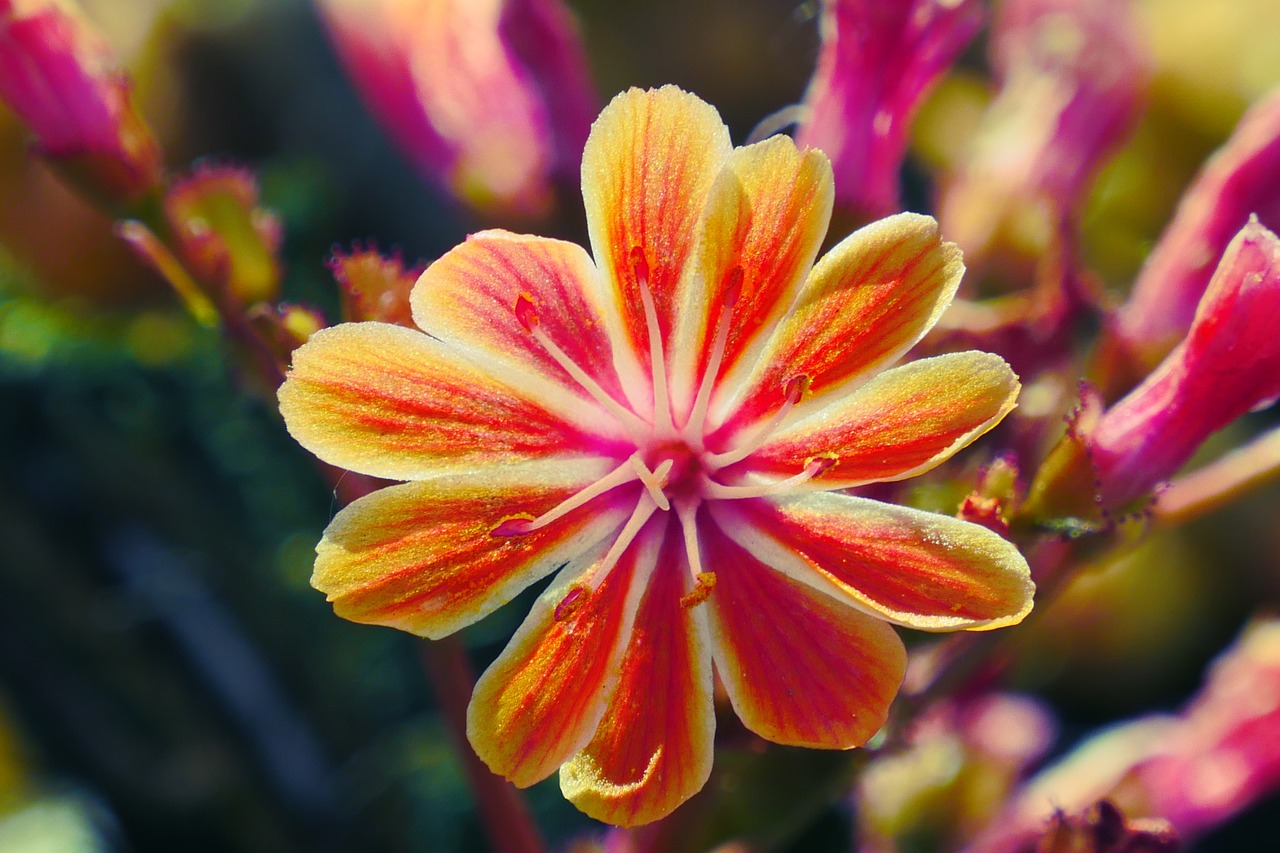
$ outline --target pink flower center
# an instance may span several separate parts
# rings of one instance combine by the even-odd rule
[[[747,459],[775,433],[808,388],[807,376],[797,375],[787,382],[784,402],[773,416],[737,439],[733,447],[714,453],[705,446],[706,418],[710,398],[723,356],[743,278],[741,267],[733,269],[721,306],[707,365],[690,411],[678,426],[671,409],[664,349],[653,296],[648,284],[648,266],[639,247],[632,249],[632,264],[646,319],[652,369],[653,410],[647,418],[618,402],[560,348],[541,327],[535,306],[527,296],[519,296],[514,309],[518,320],[551,357],[631,435],[636,450],[604,476],[537,518],[517,517],[506,519],[491,532],[496,536],[517,536],[540,529],[600,496],[628,483],[641,483],[636,506],[607,555],[594,569],[594,584],[599,582],[654,513],[675,510],[681,524],[696,590],[703,590],[694,603],[705,599],[715,579],[703,579],[696,530],[696,514],[703,501],[753,498],[790,491],[820,474],[834,463],[834,457],[814,456],[795,476],[764,483],[744,482],[742,472],[734,473],[734,482],[723,482],[725,470]]]

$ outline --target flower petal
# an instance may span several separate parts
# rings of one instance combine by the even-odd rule
[[[594,455],[603,441],[564,419],[574,406],[557,398],[556,390],[531,380],[521,391],[497,381],[444,344],[412,329],[371,322],[339,325],[319,332],[293,354],[292,370],[279,392],[280,409],[294,439],[326,462],[361,473],[393,479],[418,479],[447,471],[465,470],[537,459],[550,466],[574,456]],[[578,404],[578,410],[593,413],[592,408]]]
[[[771,500],[718,502],[711,505],[714,516],[728,536],[761,561],[809,585],[838,594],[860,609],[899,625],[921,630],[990,629],[1018,623],[1031,609],[1034,588],[1026,561],[1013,545],[987,529],[951,517],[830,492],[822,492]]]
[[[533,336],[517,315],[517,300],[527,299],[537,316],[539,328],[576,364],[617,401],[626,401],[612,365],[612,347],[603,324],[600,274],[584,249],[572,243],[496,230],[477,233],[433,263],[422,275],[412,293],[413,318],[420,328],[496,368],[496,372],[518,383],[532,371],[551,383],[562,385],[567,394],[586,399],[582,389]]]
[[[712,183],[732,148],[727,129],[713,106],[671,85],[648,91],[632,89],[615,97],[594,123],[582,157],[583,191],[593,255],[606,278],[612,336],[619,344],[614,358],[635,407],[651,407],[646,389],[651,385],[648,334],[632,252],[637,248],[643,253],[647,275],[665,341],[671,330],[677,284],[685,271]]]
[[[774,436],[744,463],[753,471],[787,477],[799,472],[814,455],[834,455],[839,461],[808,485],[824,490],[843,489],[872,482],[903,479],[933,468],[995,426],[1014,408],[1020,385],[1016,376],[1000,356],[981,352],[963,352],[914,361],[884,373],[847,395]]]
[[[737,279],[739,291],[719,373],[727,374],[738,364],[748,371],[756,364],[752,357],[791,305],[799,285],[812,266],[829,224],[833,200],[832,167],[823,152],[797,149],[790,137],[776,136],[762,142],[734,150],[713,185],[703,221],[695,274],[682,278],[677,294],[677,324],[669,358],[672,365],[674,398],[687,410],[706,367],[726,292]]]
[[[572,564],[625,522],[628,509],[603,499],[573,511],[551,525],[520,536],[496,537],[490,534],[504,519],[520,514],[539,515],[608,472],[604,460],[584,460],[548,471],[529,472],[517,466],[502,466],[483,473],[446,476],[385,488],[354,502],[335,517],[319,545],[312,585],[327,595],[338,615],[355,622],[386,625],[434,639],[446,636],[497,609],[530,584],[566,563]]]
[[[593,591],[579,581],[592,573],[592,566],[576,576],[563,575],[541,596],[502,654],[479,679],[468,708],[467,735],[478,756],[495,772],[523,788],[546,777],[590,741],[606,709],[620,674],[620,660],[630,637],[639,600],[652,573],[662,539],[656,525],[647,526]]]
[[[636,619],[631,640],[621,664],[621,676],[609,706],[591,743],[560,768],[560,785],[565,796],[589,816],[614,825],[631,826],[652,822],[666,816],[705,785],[712,766],[714,723],[710,653],[705,620],[699,608],[683,605],[680,598],[690,592],[692,586],[679,532],[671,530]]]
[[[717,582],[708,603],[717,670],[738,716],[750,730],[771,741],[794,746],[845,749],[864,744],[882,726],[905,673],[906,651],[895,631],[886,622],[856,610],[843,601],[797,581],[757,560],[713,525],[706,526],[702,539],[707,566],[717,572]]]
[[[840,396],[898,358],[923,337],[949,305],[964,271],[959,249],[941,240],[935,219],[904,212],[865,226],[842,241],[821,259],[802,288],[796,305],[767,345],[754,375],[745,383],[726,383],[713,405],[713,423],[722,423],[731,414],[740,426],[768,417],[784,404],[787,383],[795,376],[808,376],[811,398],[801,404],[796,414],[821,406],[821,395]]]

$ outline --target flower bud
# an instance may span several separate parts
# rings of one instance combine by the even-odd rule
[[[1147,56],[1127,6],[1112,0],[1010,0],[1001,5],[993,26],[991,52],[1001,89],[983,117],[968,157],[944,191],[940,217],[946,231],[974,261],[999,241],[1026,254],[1040,255],[1064,223],[1074,217],[1097,170],[1132,128],[1142,102],[1147,74]]]
[[[409,299],[411,290],[424,270],[425,264],[407,268],[399,252],[385,257],[372,246],[366,247],[356,244],[349,253],[335,248],[327,264],[340,288],[343,318],[348,321],[378,321],[414,327]]]
[[[479,209],[527,216],[545,213],[554,199],[553,188],[560,180],[576,184],[582,149],[597,106],[571,15],[555,0],[317,0],[340,58],[371,111],[422,175]]]
[[[0,96],[35,134],[37,150],[92,193],[109,203],[130,203],[158,185],[161,177],[161,152],[153,135],[131,104],[129,80],[119,67],[109,44],[76,7],[66,0],[0,0]]]
[[[1176,472],[1208,437],[1252,409],[1272,403],[1280,393],[1280,240],[1253,217],[1228,245],[1193,318],[1189,333],[1147,379],[1103,415],[1087,441],[1105,503],[1116,507],[1144,494]]]
[[[981,4],[972,0],[908,0],[890,3],[873,0],[824,0],[821,24],[822,45],[817,67],[804,99],[805,118],[797,134],[798,144],[822,149],[833,162],[837,203],[865,214],[882,215],[899,210],[899,173],[905,152],[909,124],[922,98],[978,31],[982,20]]]
[[[1118,334],[1129,351],[1153,365],[1185,334],[1213,272],[1213,264],[1253,213],[1267,226],[1280,227],[1280,88],[1249,109],[1226,144],[1208,161],[1182,199],[1176,213],[1136,281],[1131,297],[1118,314]]]

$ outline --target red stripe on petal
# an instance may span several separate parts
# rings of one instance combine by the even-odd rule
[[[655,91],[630,90],[614,98],[594,123],[583,154],[583,192],[594,256],[606,277],[622,357],[632,361],[629,371],[639,371],[635,376],[623,375],[629,384],[650,376],[648,334],[632,252],[640,248],[664,337],[672,328],[676,290],[697,240],[698,226],[712,183],[732,148],[727,130],[714,108],[690,94],[668,85]]]
[[[682,396],[688,396],[705,371],[719,313],[729,286],[738,290],[720,373],[727,373],[748,353],[755,350],[790,306],[799,285],[811,268],[830,221],[833,192],[830,163],[820,151],[798,151],[790,138],[781,136],[733,151],[712,188],[703,221],[697,275],[684,278],[679,292],[677,333],[672,349],[674,384]]]
[[[806,747],[846,749],[864,744],[882,726],[905,673],[906,653],[901,641],[890,625],[768,567],[709,524],[702,537],[707,563],[719,579],[710,601],[711,628],[717,669],[737,713],[749,729],[773,742]]]
[[[574,561],[625,522],[628,509],[605,497],[566,515],[556,523],[524,535],[498,538],[491,533],[506,517],[539,514],[567,498],[607,470],[607,465],[579,465],[578,478],[563,470],[554,480],[521,475],[509,467],[480,475],[444,476],[380,490],[348,506],[332,521],[319,545],[312,585],[327,595],[338,615],[356,622],[387,625],[432,638],[440,638],[488,614],[533,582],[568,562]]]
[[[518,300],[528,300],[541,328],[570,358],[618,401],[625,401],[613,365],[612,347],[604,324],[599,272],[584,249],[573,243],[488,230],[472,236],[431,265],[419,280],[412,296],[415,322],[428,333],[519,372],[535,371],[582,397],[579,387],[535,339],[515,314]]]
[[[745,386],[745,396],[737,400],[739,381],[731,380],[713,409],[719,423],[730,419],[739,426],[765,419],[782,405],[788,381],[799,374],[809,377],[813,408],[822,405],[821,396],[842,394],[900,357],[932,327],[951,300],[964,270],[958,248],[941,240],[934,219],[914,214],[898,214],[858,230],[821,259],[801,291],[794,310],[782,323],[762,355],[761,366]]]
[[[415,330],[378,323],[353,323],[322,330],[294,353],[292,369],[279,394],[280,407],[291,435],[324,461],[358,472],[393,479],[416,479],[449,470],[559,456],[590,455],[610,445],[567,420],[561,400],[552,399],[554,392],[532,380],[519,390],[491,377],[445,345]],[[591,407],[583,403],[578,408],[591,414]],[[599,411],[598,418],[607,425],[608,417]]]
[[[826,491],[788,498],[712,504],[714,515],[727,535],[758,559],[806,583],[844,594],[852,604],[895,623],[922,630],[989,629],[1017,623],[1031,610],[1033,588],[1027,563],[1014,546],[986,528],[950,517]]]
[[[591,817],[616,825],[631,826],[652,822],[668,814],[703,787],[711,770],[714,727],[710,657],[702,608],[683,607],[680,600],[692,587],[679,531],[674,520],[667,518],[668,532],[655,572],[638,613],[628,649],[621,662],[621,675],[609,706],[591,743],[561,768],[560,781],[565,796]]]
[[[812,483],[815,487],[830,490],[913,476],[937,465],[999,423],[1013,409],[1020,386],[1015,375],[1001,357],[975,351],[919,360],[885,372],[852,393],[779,433],[742,464],[742,468],[784,477],[797,473],[816,455],[833,455],[837,462]]]
[[[502,654],[478,681],[468,709],[468,736],[477,754],[495,772],[523,788],[544,778],[589,742],[601,719],[618,678],[619,660],[631,634],[635,611],[656,559],[661,531],[652,524],[639,535],[595,590],[566,578],[544,593]]]

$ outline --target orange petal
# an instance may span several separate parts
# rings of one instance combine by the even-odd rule
[[[715,109],[700,99],[671,85],[653,91],[632,89],[615,97],[594,123],[583,154],[582,183],[593,255],[605,275],[614,339],[623,343],[616,355],[622,379],[636,406],[651,406],[651,399],[639,399],[642,388],[649,388],[650,370],[648,335],[632,251],[638,248],[643,257],[665,340],[672,329],[677,283],[685,272],[697,239],[698,227],[713,181],[732,149],[727,129]]]
[[[601,430],[617,429],[607,415],[532,379],[520,391],[495,379],[446,345],[412,329],[372,322],[339,325],[319,332],[293,354],[293,367],[279,393],[280,408],[292,437],[326,462],[361,473],[392,479],[418,479],[448,471],[468,470],[535,459],[554,467],[568,457],[592,455],[607,443],[566,419],[572,411],[599,418]]]
[[[478,680],[468,710],[468,736],[478,756],[495,772],[523,788],[546,777],[590,741],[607,706],[619,676],[619,663],[631,633],[635,614],[661,545],[660,527],[651,523],[641,532],[595,590],[586,585],[592,569],[578,575],[562,575],[542,596],[501,655]]]
[[[517,314],[517,300],[527,299],[542,331],[616,400],[626,401],[612,365],[612,348],[603,323],[601,275],[583,248],[568,242],[493,230],[477,233],[433,263],[420,278],[411,296],[415,323],[427,333],[484,359],[486,365],[501,365],[496,372],[519,383],[532,372],[564,388],[567,394],[583,397],[585,393],[524,326]]]
[[[565,796],[589,816],[614,825],[631,826],[652,822],[666,816],[705,785],[712,765],[714,725],[711,664],[703,608],[682,606],[681,599],[692,586],[679,532],[671,518],[672,528],[637,616],[630,643],[621,663],[621,676],[609,706],[592,741],[560,769],[560,785]]]
[[[747,382],[727,382],[712,406],[713,423],[723,423],[728,416],[743,425],[769,417],[785,400],[787,383],[795,376],[808,376],[810,398],[800,404],[798,415],[821,405],[821,395],[840,396],[896,360],[922,338],[949,305],[964,271],[960,253],[954,244],[942,242],[932,217],[903,213],[873,223],[849,235],[821,259],[802,288],[793,312],[784,320],[765,349],[756,372]]]
[[[497,537],[490,534],[504,519],[524,513],[536,517],[608,472],[608,465],[592,460],[565,465],[545,477],[529,476],[517,466],[496,467],[483,473],[446,476],[382,489],[351,504],[335,517],[318,546],[312,585],[325,594],[339,616],[356,622],[387,625],[434,639],[445,636],[487,615],[532,583],[564,564],[577,565],[576,560],[625,523],[629,509],[603,498],[571,512],[553,524],[520,536]]]
[[[886,372],[776,435],[746,461],[752,471],[787,477],[801,471],[812,457],[834,455],[838,461],[809,484],[821,490],[842,489],[877,481],[898,480],[918,474],[936,466],[995,426],[1014,408],[1020,386],[1016,376],[1000,356],[979,352],[964,352],[915,361]]]
[[[1018,623],[1031,610],[1034,588],[1026,561],[1013,545],[988,529],[947,516],[830,492],[820,492],[774,500],[719,502],[711,504],[713,515],[727,535],[758,559],[800,581],[837,594],[864,611],[900,625],[921,630],[990,629]]]
[[[735,284],[739,292],[719,374],[727,373],[741,362],[748,370],[756,364],[753,355],[791,305],[797,289],[812,266],[830,221],[833,193],[831,166],[824,153],[814,150],[799,151],[788,136],[776,136],[757,144],[734,150],[713,185],[703,223],[695,276],[685,276],[678,291],[676,335],[669,354],[673,375],[673,394],[677,400],[690,400],[704,372],[726,291]]]
[[[736,712],[748,729],[773,742],[804,747],[846,749],[864,744],[882,726],[905,673],[906,653],[900,638],[886,622],[863,613],[827,593],[817,591],[758,561],[710,524],[701,537],[708,568],[717,570],[717,583],[708,603],[717,669]]]

